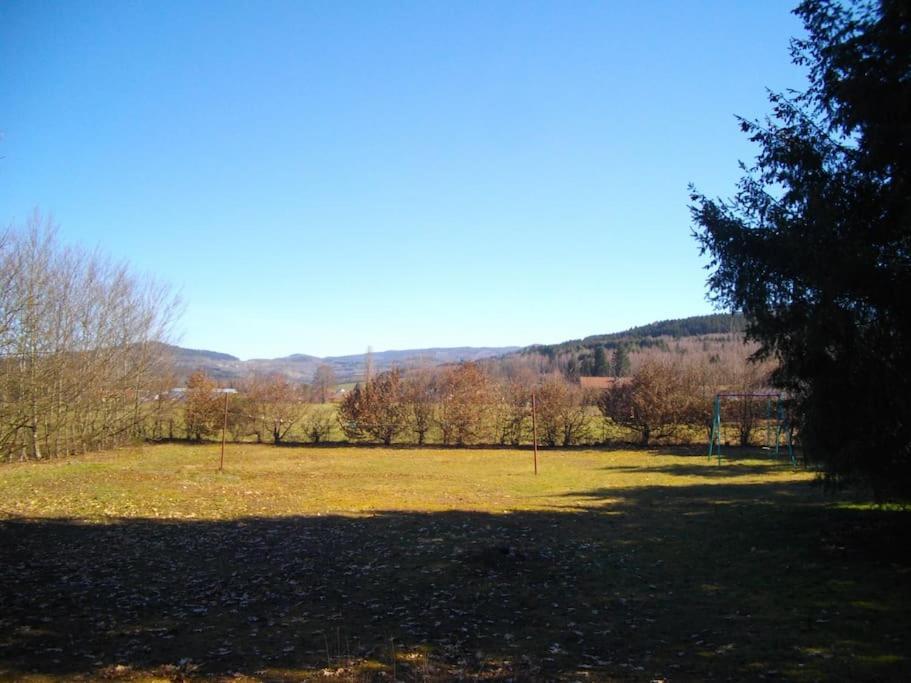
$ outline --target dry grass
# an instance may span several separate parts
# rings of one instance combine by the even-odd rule
[[[366,514],[386,510],[430,512],[452,510],[493,512],[563,510],[575,505],[591,508],[590,488],[618,489],[715,483],[763,484],[812,480],[812,474],[777,466],[765,459],[744,459],[719,470],[702,457],[630,451],[540,451],[538,477],[534,476],[531,450],[461,450],[354,448],[281,448],[244,444],[227,446],[225,472],[218,472],[219,450],[217,446],[170,445],[156,446],[39,464],[12,465],[0,469],[0,515],[30,517],[62,517],[99,520],[110,518],[231,519],[246,517],[327,514]]]
[[[761,451],[717,467],[702,455],[653,451],[551,451],[540,454],[538,477],[533,476],[531,451],[229,446],[224,473],[217,472],[218,447],[167,445],[48,463],[0,467],[0,563],[6,576],[0,594],[0,678],[181,678],[441,680],[459,676],[478,679],[745,678],[832,679],[909,678],[909,558],[903,543],[907,512],[878,510],[828,497],[812,484],[812,475],[769,460]]]

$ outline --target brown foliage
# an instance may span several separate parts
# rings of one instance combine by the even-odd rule
[[[602,393],[598,401],[599,408],[604,416],[614,422],[638,432],[641,445],[648,445],[652,439],[673,437],[680,427],[692,423],[702,402],[700,395],[701,380],[693,366],[680,363],[675,364],[669,360],[649,359],[639,365],[630,382],[618,385]]]
[[[254,377],[245,383],[245,398],[253,422],[252,427],[259,442],[266,432],[271,436],[273,443],[280,443],[296,423],[302,419],[306,410],[302,388],[289,382],[283,375],[273,374],[265,377]]]
[[[578,385],[569,383],[557,375],[551,375],[541,382],[536,391],[537,415],[539,430],[543,444],[549,446],[573,446],[588,437],[590,420],[587,414],[583,391]]]
[[[445,370],[440,379],[438,421],[444,444],[465,445],[483,440],[487,406],[490,400],[490,385],[486,375],[477,363],[463,363]]]
[[[531,387],[534,382],[524,382],[517,378],[503,381],[494,386],[492,410],[493,424],[498,445],[510,445],[517,446],[526,439],[529,428],[531,395]]]
[[[155,390],[152,384],[165,348],[156,341],[164,337],[175,303],[163,288],[150,281],[134,277],[125,265],[112,263],[95,254],[61,246],[56,240],[55,227],[35,212],[22,228],[12,228],[0,235],[0,454],[8,459],[54,457],[116,446],[144,436],[143,404]]]
[[[217,385],[203,370],[197,370],[191,374],[187,381],[184,410],[184,420],[187,438],[199,440],[215,432],[221,422],[222,410],[221,395],[217,393]]]
[[[417,438],[418,445],[424,445],[427,434],[432,426],[436,396],[436,384],[430,371],[422,368],[412,371],[406,375],[403,384],[403,400],[411,430]]]
[[[335,374],[331,366],[324,364],[320,364],[314,372],[312,383],[313,398],[320,403],[324,404],[328,402],[337,384]]]
[[[347,394],[339,406],[338,419],[347,437],[355,440],[370,439],[377,440],[388,446],[407,426],[407,416],[401,370],[393,369],[382,373],[371,379],[362,387],[358,385]]]

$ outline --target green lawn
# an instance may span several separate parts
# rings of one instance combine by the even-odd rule
[[[911,679],[911,560],[906,541],[909,513],[826,495],[807,473],[773,461],[761,452],[717,466],[703,455],[654,451],[544,451],[535,477],[531,451],[228,446],[225,471],[218,473],[218,446],[164,445],[61,461],[0,467],[0,679],[248,679],[444,680],[459,676],[482,680],[737,679]]]

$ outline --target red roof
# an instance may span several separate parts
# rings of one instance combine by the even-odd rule
[[[582,388],[599,389],[610,389],[617,386],[621,386],[630,383],[633,378],[627,377],[605,377],[596,376],[592,377],[580,377],[580,384]]]

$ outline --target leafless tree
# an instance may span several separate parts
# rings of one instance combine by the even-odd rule
[[[347,394],[339,406],[338,419],[343,430],[350,439],[374,439],[388,446],[407,426],[407,412],[404,400],[404,390],[401,370],[393,369],[378,374],[362,387],[358,385],[355,389]]]
[[[258,441],[261,441],[264,433],[269,433],[274,444],[280,444],[293,427],[305,416],[306,408],[302,387],[292,384],[281,374],[273,374],[265,377],[258,376],[247,381],[244,386],[246,399],[252,414],[254,429]]]
[[[484,440],[485,433],[485,421],[490,401],[490,383],[479,365],[475,363],[462,363],[444,370],[440,378],[438,420],[444,444],[464,445]]]
[[[673,437],[681,427],[691,424],[695,406],[700,399],[697,380],[688,365],[665,359],[650,358],[640,364],[629,383],[622,383],[604,392],[598,401],[598,405],[603,415],[615,423],[631,429],[639,434],[641,445],[648,445],[653,439]]]
[[[217,384],[203,370],[197,370],[191,374],[188,379],[184,399],[184,420],[187,439],[193,439],[199,441],[215,432],[223,417],[221,396],[217,391]]]
[[[418,445],[424,445],[429,431],[432,425],[436,396],[436,385],[433,374],[428,368],[419,368],[409,371],[405,376],[403,382],[403,398],[411,430],[415,434]]]
[[[492,406],[491,407],[494,427],[498,444],[517,446],[525,440],[529,427],[531,398],[534,379],[523,381],[517,378],[500,381],[494,386]]]
[[[311,385],[314,395],[318,400],[318,402],[324,404],[329,402],[330,397],[336,386],[336,378],[332,367],[326,364],[320,364],[315,370],[313,376]]]
[[[587,412],[583,391],[577,384],[568,382],[559,375],[555,374],[547,377],[539,384],[537,391],[538,421],[541,429],[542,441],[549,446],[573,446],[588,437],[590,419]]]
[[[326,440],[332,433],[332,429],[334,420],[334,416],[332,412],[328,410],[322,410],[320,406],[310,406],[302,422],[301,427],[304,434],[311,443],[318,444]]]
[[[99,255],[59,246],[53,223],[35,212],[22,228],[11,227],[0,241],[0,362],[4,368],[0,382],[0,444],[5,457],[51,457],[113,446],[145,436],[145,408],[164,348],[158,341],[164,339],[176,309],[176,301],[159,284],[133,276],[125,265],[112,263]]]

